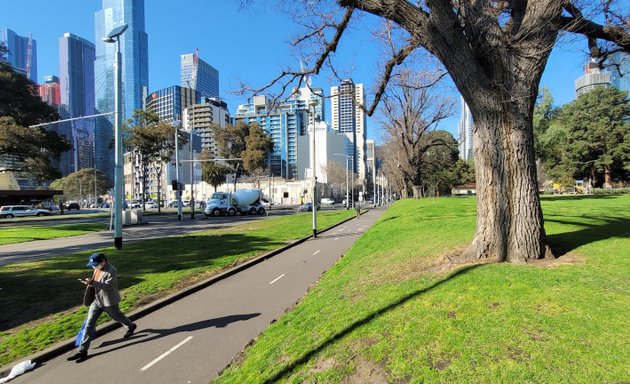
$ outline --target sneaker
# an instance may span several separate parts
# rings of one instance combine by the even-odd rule
[[[124,334],[123,338],[128,338],[133,335],[134,332],[137,327],[138,326],[134,323],[132,323],[132,325],[128,328],[126,333]]]
[[[68,361],[74,361],[76,360],[77,362],[84,361],[86,358],[87,360],[87,351],[78,351],[73,355],[68,357],[67,360]]]

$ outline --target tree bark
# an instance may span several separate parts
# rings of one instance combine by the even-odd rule
[[[529,100],[500,104],[498,96],[487,105],[483,113],[476,114],[473,134],[477,192],[477,229],[473,242],[464,254],[465,259],[493,258],[502,261],[521,263],[536,259],[553,256],[547,244],[539,198],[533,139],[532,116]]]

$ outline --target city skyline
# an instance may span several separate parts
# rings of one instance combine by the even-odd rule
[[[298,33],[297,26],[275,7],[265,8],[259,3],[243,8],[229,1],[188,0],[180,3],[153,1],[145,3],[146,32],[148,36],[149,66],[149,93],[180,83],[181,55],[199,50],[199,56],[222,74],[220,94],[233,114],[239,105],[248,103],[248,96],[233,94],[242,82],[255,86],[263,86],[288,66],[299,67],[299,62],[291,50],[289,42]],[[0,28],[8,28],[23,36],[32,35],[37,42],[38,68],[38,82],[42,82],[45,75],[59,75],[58,40],[67,31],[95,43],[94,14],[101,8],[101,1],[64,0],[64,8],[42,0],[34,0],[28,4],[15,0],[3,0],[3,11],[0,15]],[[556,105],[566,104],[575,98],[574,80],[582,75],[586,61],[586,41],[579,39],[555,48],[548,63],[540,85],[550,89]],[[337,55],[344,69],[354,69],[345,73],[356,82],[365,84],[368,102],[372,102],[380,52],[370,34],[353,32],[341,45]],[[457,124],[460,116],[459,95],[453,90],[454,114],[439,126],[457,137]],[[326,90],[340,82],[325,73],[312,79],[313,85]],[[378,116],[368,117],[368,137],[381,144]],[[364,21],[373,25],[375,19],[368,16]],[[324,118],[328,122],[331,117],[329,112]],[[256,43],[242,45],[249,40]],[[192,6],[196,12],[189,12]],[[218,30],[223,32],[219,37]]]

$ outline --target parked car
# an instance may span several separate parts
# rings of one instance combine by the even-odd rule
[[[153,209],[157,208],[158,207],[157,202],[150,200],[145,203],[146,208]]]
[[[324,205],[334,205],[335,203],[333,199],[331,198],[322,198],[321,200],[321,204]]]
[[[52,214],[50,211],[42,209],[37,209],[27,205],[13,205],[11,206],[4,206],[0,207],[0,218],[9,218],[31,216],[44,216]]]
[[[304,204],[299,207],[299,211],[304,212],[311,211],[313,210],[312,203],[309,202]],[[320,207],[319,203],[317,203],[316,208],[318,211],[320,208]]]
[[[65,203],[64,204],[64,209],[69,210],[79,210],[81,209],[79,203],[77,202],[70,201]]]
[[[178,208],[178,201],[176,200],[171,200],[167,205],[168,208]]]
[[[141,208],[142,206],[141,202],[137,201],[132,201],[130,202],[130,206],[133,210],[133,208]]]

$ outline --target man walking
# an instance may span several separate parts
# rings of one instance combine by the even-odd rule
[[[101,314],[105,312],[114,320],[126,326],[127,330],[123,337],[128,338],[133,334],[137,326],[119,310],[120,297],[117,279],[117,271],[115,267],[107,262],[105,255],[101,253],[94,253],[89,258],[87,266],[94,268],[93,278],[81,280],[84,285],[93,287],[95,291],[95,297],[89,308],[86,322],[86,329],[77,351],[74,355],[70,356],[67,360],[80,362],[87,359],[87,352],[95,334],[96,323]]]

